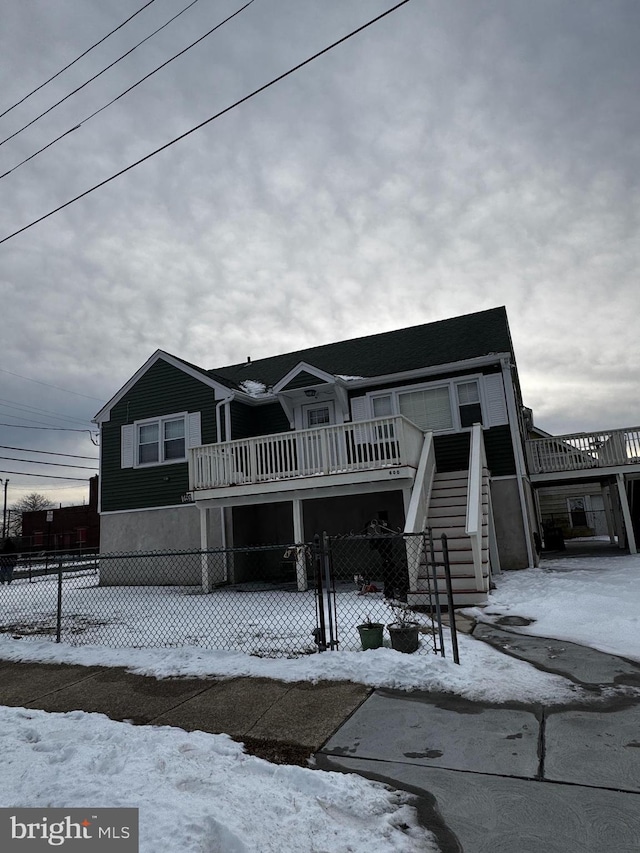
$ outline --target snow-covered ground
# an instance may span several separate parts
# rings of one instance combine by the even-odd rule
[[[122,807],[139,808],[140,853],[169,853],[174,850],[195,853],[365,853],[427,853],[438,849],[429,833],[419,826],[408,797],[354,775],[324,772],[292,766],[278,766],[244,753],[242,747],[226,736],[184,731],[168,727],[139,727],[111,721],[102,715],[79,712],[52,715],[41,711],[0,707],[0,750],[3,758],[0,779],[0,805],[4,807],[59,808],[84,807],[91,808]]]
[[[270,853],[335,853],[371,850],[407,852],[436,850],[431,837],[418,827],[413,810],[402,796],[358,777],[270,764],[247,754],[226,736],[151,727],[137,727],[80,712],[59,714],[0,707],[0,749],[4,758],[0,781],[0,806],[38,806],[140,807],[141,852],[170,850],[166,839],[174,839],[186,853]],[[578,699],[581,691],[561,677],[542,672],[469,637],[459,636],[461,665],[434,655],[403,655],[386,648],[364,652],[329,652],[290,659],[267,659],[236,651],[217,651],[193,645],[181,648],[108,648],[97,645],[72,646],[38,638],[17,639],[0,634],[0,659],[123,666],[136,673],[158,676],[263,676],[291,681],[333,679],[354,681],[373,686],[450,691],[471,699],[500,702],[515,700],[552,703]],[[640,557],[619,557],[611,559],[562,559],[546,562],[542,568],[503,574],[486,610],[475,611],[479,618],[496,621],[502,614],[536,619],[523,632],[570,640],[640,660]],[[49,607],[50,594],[41,586],[43,612]],[[0,608],[11,606],[6,586]],[[127,628],[126,613],[121,608],[119,626]],[[154,602],[151,596],[147,601],[151,620]]]
[[[574,557],[545,560],[539,568],[516,572],[506,572],[498,580],[497,589],[490,595],[489,606],[483,609],[476,608],[466,611],[482,621],[495,622],[502,616],[520,616],[535,620],[529,626],[509,629],[524,633],[570,641],[635,660],[640,661],[640,555],[626,556],[579,558]]]

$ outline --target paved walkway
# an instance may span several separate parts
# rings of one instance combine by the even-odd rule
[[[318,767],[358,773],[416,793],[424,822],[436,832],[442,851],[473,853],[638,853],[640,849],[640,690],[640,665],[569,643],[525,636],[494,626],[478,625],[473,633],[476,638],[548,671],[564,675],[594,694],[595,704],[546,708],[524,704],[490,705],[444,695],[376,691],[329,740],[317,756]]]
[[[474,637],[540,668],[561,674],[593,693],[593,705],[550,707],[520,704],[488,705],[446,695],[376,690],[344,682],[290,684],[259,678],[157,680],[113,668],[0,662],[0,704],[58,712],[80,709],[139,724],[172,725],[188,730],[226,733],[245,742],[249,751],[275,761],[304,764],[314,752],[318,768],[357,773],[414,793],[422,821],[435,832],[444,853],[638,853],[640,849],[640,665],[570,643],[524,636],[508,626],[477,625]]]
[[[127,673],[124,669],[51,664],[13,663],[0,661],[0,704],[60,712],[79,710],[102,713],[115,720],[127,720],[136,724],[173,725],[189,731],[198,730],[214,733],[224,732],[245,743],[249,751],[271,760],[306,765],[309,758],[371,692],[369,688],[347,682],[287,683],[261,678],[235,678],[222,680],[189,678],[159,679]]]

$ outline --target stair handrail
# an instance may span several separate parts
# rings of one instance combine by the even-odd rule
[[[472,550],[476,588],[479,592],[484,588],[483,577],[482,554],[482,523],[483,519],[482,504],[482,486],[483,472],[486,465],[486,455],[481,424],[477,423],[472,426],[470,445],[468,487],[467,492],[467,507],[465,532],[469,536]]]
[[[404,532],[406,534],[422,533],[426,528],[432,488],[436,470],[435,451],[432,432],[425,432],[424,438],[410,499],[406,514]],[[421,549],[407,548],[407,560],[409,584],[409,589],[415,592],[418,588],[418,581],[420,570]]]

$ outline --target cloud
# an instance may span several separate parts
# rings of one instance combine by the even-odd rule
[[[414,2],[242,106],[0,248],[0,296],[6,311],[2,342],[8,368],[107,400],[159,346],[208,368],[505,304],[508,310],[525,398],[541,427],[561,431],[637,423],[639,322],[637,315],[639,164],[636,39],[640,9],[635,1],[591,2],[429,2]],[[150,152],[393,4],[382,2],[269,3],[258,0],[242,16],[3,182],[0,230],[6,234]],[[29,7],[11,6],[0,39],[0,67],[9,104],[131,13],[123,3],[76,2],[35,0]],[[93,110],[238,6],[198,4],[158,37],[0,150],[0,165],[10,166]],[[0,122],[7,134],[181,8],[179,0],[154,5],[114,38]],[[23,385],[23,399],[34,401],[33,388]]]

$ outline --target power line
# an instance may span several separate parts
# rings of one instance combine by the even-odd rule
[[[44,427],[48,427],[50,425],[45,421],[28,417],[26,413],[20,412],[19,415],[14,415],[9,412],[4,412],[3,410],[0,414],[5,417],[9,417],[16,420],[20,418],[23,420],[40,425]],[[30,411],[29,414],[33,414]]]
[[[107,103],[83,119],[74,126],[58,136],[7,171],[0,176],[0,180],[6,177],[74,131],[80,129],[83,125],[117,101],[159,71],[191,49],[249,6],[255,1],[251,0],[195,41],[134,83]]]
[[[98,461],[97,457],[91,457],[60,452],[55,452],[31,449],[27,448],[0,445],[0,449],[9,449],[20,452],[25,452],[50,455],[61,456],[71,458],[82,459],[94,461]]]
[[[185,138],[215,120],[279,82],[313,61],[387,16],[408,3],[411,0],[402,0],[397,4],[313,55],[255,90],[182,134],[78,195],[26,225],[1,239],[0,244],[2,244],[83,198]]]
[[[19,461],[31,464],[44,465],[69,468],[77,468],[89,470],[98,470],[96,466],[87,466],[64,463],[47,462],[47,461],[30,460],[12,457],[0,456],[0,460]]]
[[[22,103],[81,59],[91,51],[124,26],[146,8],[152,4],[156,0],[149,0],[144,5],[124,21],[77,57],[72,61],[26,95],[20,100],[15,103],[0,114],[0,119]]]
[[[48,114],[58,106],[83,89],[132,53],[139,47],[158,33],[195,4],[199,0],[192,0],[192,2],[171,18],[164,24],[94,75],[55,103],[19,129],[1,141],[0,146],[4,144],[18,135],[26,129]]]
[[[104,404],[104,400],[67,389],[27,377],[21,375],[5,369],[0,368],[0,372],[6,373],[15,377],[51,388],[88,399],[95,400]]]
[[[82,418],[75,418],[48,410],[42,409],[26,404],[22,404],[4,399],[0,397],[0,408],[6,408],[24,411],[27,415],[34,414],[41,416],[46,416],[54,419],[77,423],[88,424],[91,422]],[[14,417],[12,414],[8,416]]]
[[[13,428],[46,430],[55,431],[66,431],[88,433],[98,432],[98,430],[65,428],[48,426],[31,426],[24,424],[14,424],[0,423],[0,426]]]
[[[70,480],[86,482],[91,478],[81,477],[67,477],[55,475],[40,474],[12,471],[0,469],[0,473],[10,474],[18,476],[27,476],[45,478],[53,479]]]

